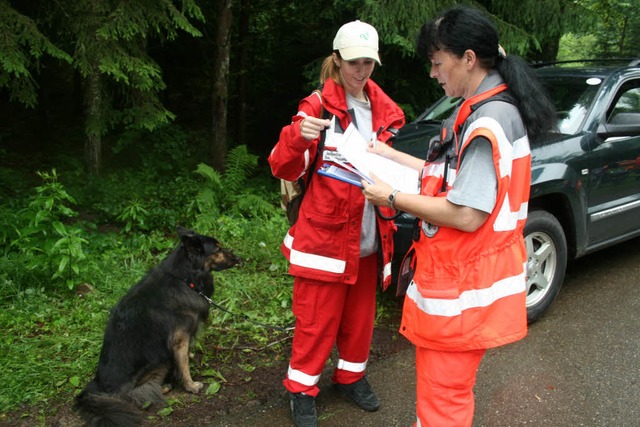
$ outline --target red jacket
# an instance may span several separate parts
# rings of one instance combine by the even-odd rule
[[[283,253],[290,263],[289,273],[295,276],[321,281],[353,284],[357,280],[359,263],[361,224],[364,206],[364,198],[359,187],[326,177],[314,172],[301,205],[297,222],[289,229],[281,248]],[[320,117],[322,108],[339,120],[342,129],[346,129],[353,119],[347,110],[346,95],[343,87],[330,79],[325,82],[322,92],[322,101],[316,92],[300,101],[298,113],[292,118],[292,123],[282,129],[279,140],[273,149],[268,159],[274,176],[286,180],[293,181],[308,173],[316,155],[319,139],[308,141],[300,134],[300,121],[308,116]],[[378,139],[386,142],[405,122],[403,111],[370,79],[364,89],[371,103],[373,129],[384,128]],[[385,288],[391,282],[391,258],[393,250],[393,234],[395,227],[394,222],[377,218],[382,258],[382,282]],[[320,157],[316,165],[316,169],[324,163],[329,163],[330,146],[325,146],[324,157]],[[390,208],[381,208],[385,215],[391,215]]]

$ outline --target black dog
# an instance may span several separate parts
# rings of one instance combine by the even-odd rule
[[[226,269],[240,263],[240,259],[229,251],[221,248],[216,239],[198,234],[178,226],[180,244],[163,261],[125,294],[113,309],[107,324],[96,374],[93,379],[76,398],[74,408],[90,426],[135,426],[142,422],[143,416],[136,406],[164,403],[162,387],[166,380],[176,380],[190,393],[197,393],[203,388],[203,384],[192,380],[189,368],[189,346],[202,322],[206,319],[213,291],[213,280],[211,272]]]

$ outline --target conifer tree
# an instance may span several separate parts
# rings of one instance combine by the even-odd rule
[[[195,0],[72,0],[42,1],[25,3],[17,1],[12,4],[7,0],[0,0],[0,87],[8,91],[12,101],[17,101],[29,107],[37,104],[37,85],[33,73],[38,71],[39,61],[44,54],[69,62],[80,75],[83,82],[85,145],[86,165],[92,174],[99,174],[102,161],[102,137],[113,128],[153,130],[170,121],[176,116],[165,108],[160,99],[160,94],[165,88],[161,69],[147,51],[148,41],[157,39],[162,43],[174,40],[181,30],[197,38],[202,34],[189,20],[203,21],[204,17]]]
[[[85,153],[88,166],[92,174],[99,174],[101,165],[102,137],[115,126],[152,130],[172,120],[175,115],[166,109],[158,96],[165,88],[161,69],[148,53],[146,48],[150,37],[168,41],[175,39],[179,30],[195,36],[201,36],[200,31],[188,19],[205,20],[195,0],[181,0],[181,9],[170,0],[129,0],[125,2],[112,0],[58,0],[59,12],[67,17],[66,45],[72,48],[73,63],[84,79],[85,125],[86,140]]]
[[[41,33],[37,25],[33,20],[14,9],[7,0],[1,0],[0,5],[0,88],[8,91],[10,101],[21,103],[27,107],[34,107],[37,103],[37,85],[32,71],[39,69],[40,60],[47,55],[64,61],[71,62],[71,57],[66,53],[49,41],[47,37]]]

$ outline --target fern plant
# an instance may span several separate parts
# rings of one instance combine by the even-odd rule
[[[246,145],[241,145],[234,148],[229,152],[225,163],[226,167],[224,178],[226,190],[233,194],[241,193],[244,189],[248,180],[256,170],[258,161],[258,156],[249,153]]]
[[[221,211],[220,206],[224,197],[224,192],[221,174],[208,165],[200,163],[194,172],[202,177],[203,181],[194,200],[191,205],[189,210],[198,214],[206,214],[212,216],[218,216]]]
[[[258,162],[258,156],[249,153],[245,144],[231,149],[226,160],[226,169],[223,175],[206,164],[199,164],[195,172],[204,179],[190,210],[195,211],[197,223],[207,229],[213,229],[220,215],[239,215],[249,217],[263,217],[274,213],[274,205],[262,195],[255,193],[251,186],[247,185],[257,168]]]

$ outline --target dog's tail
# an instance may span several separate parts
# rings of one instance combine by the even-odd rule
[[[142,413],[131,403],[119,398],[115,395],[106,394],[98,391],[95,383],[92,381],[81,393],[76,396],[73,408],[83,418],[87,425],[95,427],[133,427],[138,426],[142,423],[143,419]]]

